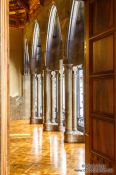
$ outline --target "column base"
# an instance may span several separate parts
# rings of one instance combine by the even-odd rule
[[[30,118],[30,124],[43,124],[43,118]]]
[[[58,129],[58,131],[63,132],[65,131],[65,129],[62,125],[60,126],[59,124]]]
[[[51,123],[44,123],[43,126],[43,130],[46,131],[51,131]]]
[[[58,124],[56,123],[44,123],[43,128],[44,131],[58,131]]]
[[[55,120],[52,120],[51,123],[55,123]]]
[[[71,133],[65,132],[64,135],[64,142],[67,143],[84,143],[85,141],[84,134],[80,132],[76,131],[78,132],[69,132]]]

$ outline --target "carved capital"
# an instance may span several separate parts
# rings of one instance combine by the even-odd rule
[[[37,74],[38,81],[39,80],[41,80],[41,74]]]
[[[77,75],[78,68],[79,67],[75,66],[73,68],[73,74],[76,79]]]

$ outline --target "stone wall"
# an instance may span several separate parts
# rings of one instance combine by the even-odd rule
[[[17,97],[10,97],[10,119],[12,120],[16,120],[25,119],[24,114],[24,101],[23,97],[19,96],[15,96]]]
[[[24,75],[23,78],[23,96],[18,96],[14,97],[10,96],[10,119],[13,120],[18,120],[29,119],[31,114],[30,113],[31,108],[30,97],[31,93],[30,95],[31,92],[30,89],[31,91],[30,86],[30,76],[28,75]]]
[[[24,56],[23,49],[23,29],[18,29],[10,28],[10,57],[10,70],[9,68],[10,72],[9,71],[10,75],[10,96],[14,97],[17,96],[22,96],[22,81],[23,65],[23,54]]]

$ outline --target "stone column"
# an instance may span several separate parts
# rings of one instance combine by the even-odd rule
[[[58,102],[58,129],[59,131],[63,131],[63,60],[61,60],[63,59],[59,60],[59,75],[58,79],[59,77],[58,81],[59,79],[58,84],[58,99],[59,97]]]
[[[65,126],[64,141],[67,142],[72,142],[73,138],[72,131],[72,64],[65,64]]]
[[[73,103],[72,116],[72,123],[73,121],[72,125],[73,131],[77,131],[77,69],[78,71],[77,66],[74,66],[73,69],[73,91],[72,89],[73,95],[72,93],[73,97],[73,100],[72,105]]]
[[[44,70],[42,73],[42,117],[44,121]]]
[[[59,94],[58,96],[59,88],[58,84],[59,78],[59,71],[58,70],[54,72],[56,72],[56,121],[58,124],[58,104],[59,96],[58,98]]]
[[[42,94],[41,87],[42,79],[41,74],[38,74],[37,77],[37,109],[38,119],[38,123],[41,124],[43,123],[43,119],[41,115],[41,104],[42,100],[42,96],[41,92]]]
[[[59,84],[58,88],[59,86],[59,90],[58,93],[59,91],[58,95],[59,99],[58,103],[59,101],[58,106],[58,129],[59,131],[63,131],[63,70],[60,70],[59,73],[59,79],[58,86]]]
[[[37,97],[38,110],[37,109],[38,114],[38,118],[41,118],[41,113],[40,109],[41,103],[41,74],[38,74],[37,77],[37,93],[38,99]]]
[[[52,93],[51,91],[52,95],[51,93],[52,97],[52,120],[51,118],[52,123],[55,123],[56,115],[55,106],[56,108],[56,90],[55,86],[56,80],[56,75],[55,71],[53,71],[51,72],[52,78],[51,77],[52,81],[52,89],[51,87]]]
[[[31,77],[31,114],[30,123],[33,124],[37,124],[38,122],[37,107],[37,78],[35,74],[32,74]]]
[[[50,131],[51,129],[51,120],[50,122],[51,116],[51,73],[49,69],[47,68],[46,67],[44,74],[44,130],[46,131]]]
[[[30,117],[31,112],[30,109],[31,98],[30,97],[31,93],[30,80],[31,82],[30,74],[24,74],[23,79],[23,90],[24,104],[24,117],[25,119],[29,119]]]

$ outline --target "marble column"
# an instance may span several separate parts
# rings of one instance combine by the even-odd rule
[[[67,142],[72,142],[73,140],[72,124],[72,64],[65,64],[65,126],[64,141]]]
[[[72,99],[73,99],[72,105],[73,103],[72,116],[72,123],[73,121],[72,126],[73,131],[75,131],[76,133],[77,129],[77,69],[78,71],[77,66],[74,66],[73,69],[73,90],[72,91],[73,95],[72,93],[73,97]]]
[[[30,123],[33,124],[37,124],[38,122],[37,107],[37,78],[35,74],[31,74],[31,114]]]
[[[44,71],[43,69],[42,76],[42,117],[44,121]]]
[[[56,72],[56,121],[58,124],[58,106],[59,96],[58,98],[59,94],[58,96],[59,90],[59,85],[58,80],[59,82],[59,71],[58,70],[54,72]]]
[[[38,111],[38,118],[41,118],[41,109],[40,111],[41,103],[41,74],[38,74],[37,77],[37,93],[38,99],[37,97],[38,108],[37,113]]]
[[[30,97],[31,93],[30,80],[31,82],[30,74],[24,74],[23,77],[23,90],[24,104],[24,119],[29,119],[30,117],[31,112],[30,109],[31,98]]]
[[[41,108],[42,104],[41,106],[42,102],[42,92],[41,88],[42,80],[41,74],[38,74],[37,77],[37,107],[38,119],[38,123],[41,124],[43,123],[43,119],[41,115]]]
[[[50,131],[51,129],[51,120],[50,122],[51,118],[51,71],[47,68],[45,68],[44,77],[44,130],[46,131]]]
[[[52,92],[51,91],[52,98],[52,117],[51,122],[54,123],[55,123],[56,115],[56,110],[55,112],[56,104],[56,86],[55,88],[56,84],[56,75],[55,71],[53,71],[51,72],[52,78],[51,77],[52,83],[52,90],[51,88]]]
[[[58,108],[58,129],[59,131],[63,131],[63,69],[62,69],[60,70],[59,71],[59,79],[58,86],[59,84],[58,88],[59,86],[59,90],[58,93],[59,91],[58,95],[59,99]]]
[[[58,102],[58,129],[59,131],[63,131],[63,59],[60,59],[59,62],[59,70],[58,85],[58,99],[59,97]]]

